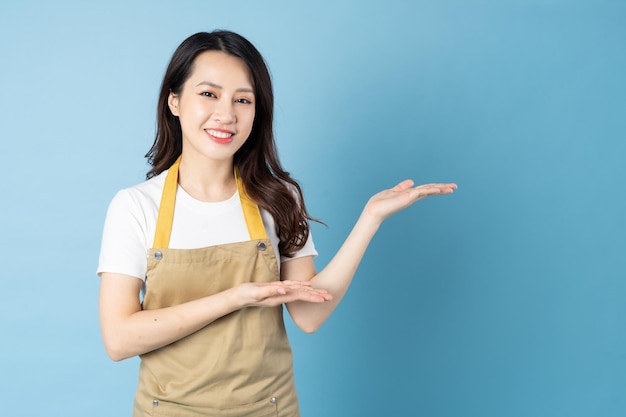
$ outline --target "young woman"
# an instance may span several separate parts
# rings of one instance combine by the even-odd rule
[[[291,353],[282,318],[283,304],[298,327],[312,333],[325,321],[343,297],[368,244],[384,219],[424,197],[452,193],[456,184],[432,184],[415,187],[409,179],[372,197],[339,252],[323,270],[317,273],[312,258],[317,254],[310,236],[308,215],[299,186],[280,165],[273,138],[273,94],[269,73],[261,55],[249,41],[232,32],[220,31],[191,35],[176,49],[164,77],[158,104],[158,127],[155,141],[147,156],[152,166],[146,182],[119,192],[111,202],[106,218],[98,271],[101,278],[100,303],[101,330],[108,355],[115,361],[138,355],[141,361],[133,416],[299,416]]]

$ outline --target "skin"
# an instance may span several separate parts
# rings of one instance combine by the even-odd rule
[[[120,274],[102,273],[99,302],[101,327],[105,347],[109,356],[116,361],[152,351],[189,335],[228,313],[250,306],[270,307],[285,304],[297,327],[308,333],[316,331],[329,316],[344,296],[369,243],[384,220],[393,214],[426,197],[453,193],[457,184],[428,184],[415,187],[412,180],[405,180],[394,187],[380,192],[370,198],[351,232],[335,256],[323,270],[317,272],[311,256],[282,262],[280,281],[265,284],[245,283],[216,294],[172,307],[143,311],[140,304],[141,278]],[[233,155],[247,141],[254,119],[254,94],[249,71],[243,61],[221,52],[209,51],[201,54],[196,58],[190,78],[186,81],[180,94],[170,94],[168,102],[171,112],[180,119],[183,135],[183,147],[179,175],[179,185],[194,198],[204,201],[222,201],[232,196],[237,188],[233,174]]]

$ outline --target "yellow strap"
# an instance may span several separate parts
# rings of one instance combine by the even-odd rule
[[[178,173],[180,161],[180,156],[172,165],[169,169],[166,177],[162,194],[158,214],[154,239],[153,248],[168,248],[171,234],[178,181]],[[266,239],[267,237],[258,206],[255,202],[250,199],[246,192],[239,174],[238,169],[235,168],[235,176],[242,206],[244,216],[251,240]]]
[[[235,176],[242,206],[243,212],[251,240],[266,239],[267,236],[258,205],[248,196],[237,168],[235,168]]]
[[[169,169],[166,177],[161,198],[156,227],[153,248],[168,248],[170,239],[173,220],[175,203],[178,180],[178,170],[181,158],[179,157],[172,165]]]

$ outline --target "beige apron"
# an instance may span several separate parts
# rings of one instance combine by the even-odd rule
[[[218,319],[204,328],[176,342],[141,356],[139,379],[133,417],[152,416],[182,417],[203,416],[234,417],[299,416],[292,366],[291,350],[284,327],[282,305],[273,308],[246,307]],[[147,272],[147,289],[142,305],[144,310],[168,307],[217,293],[245,282],[269,282],[279,280],[278,264],[271,242],[267,237],[258,207],[247,195],[237,174],[237,185],[251,241],[188,250],[168,248],[172,224],[178,178],[179,159],[169,169],[162,194],[153,247],[149,253]]]

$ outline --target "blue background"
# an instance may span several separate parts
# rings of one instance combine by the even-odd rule
[[[136,382],[137,360],[114,363],[106,357],[98,329],[96,265],[105,210],[115,191],[143,180],[147,168],[143,156],[153,141],[156,99],[161,78],[173,50],[185,37],[198,31],[227,28],[247,36],[267,58],[275,82],[277,139],[283,163],[302,184],[310,211],[331,227],[314,226],[320,269],[334,255],[370,195],[409,176],[418,182],[455,181],[461,188],[452,196],[426,200],[388,220],[373,241],[344,302],[318,333],[306,336],[289,324],[303,416],[626,416],[626,196],[624,192],[626,143],[626,2],[620,1],[533,0],[353,1],[282,2],[134,1],[110,0],[106,2],[5,1],[0,8],[0,118],[4,180],[0,182],[0,296],[0,402],[5,416],[129,416]]]

